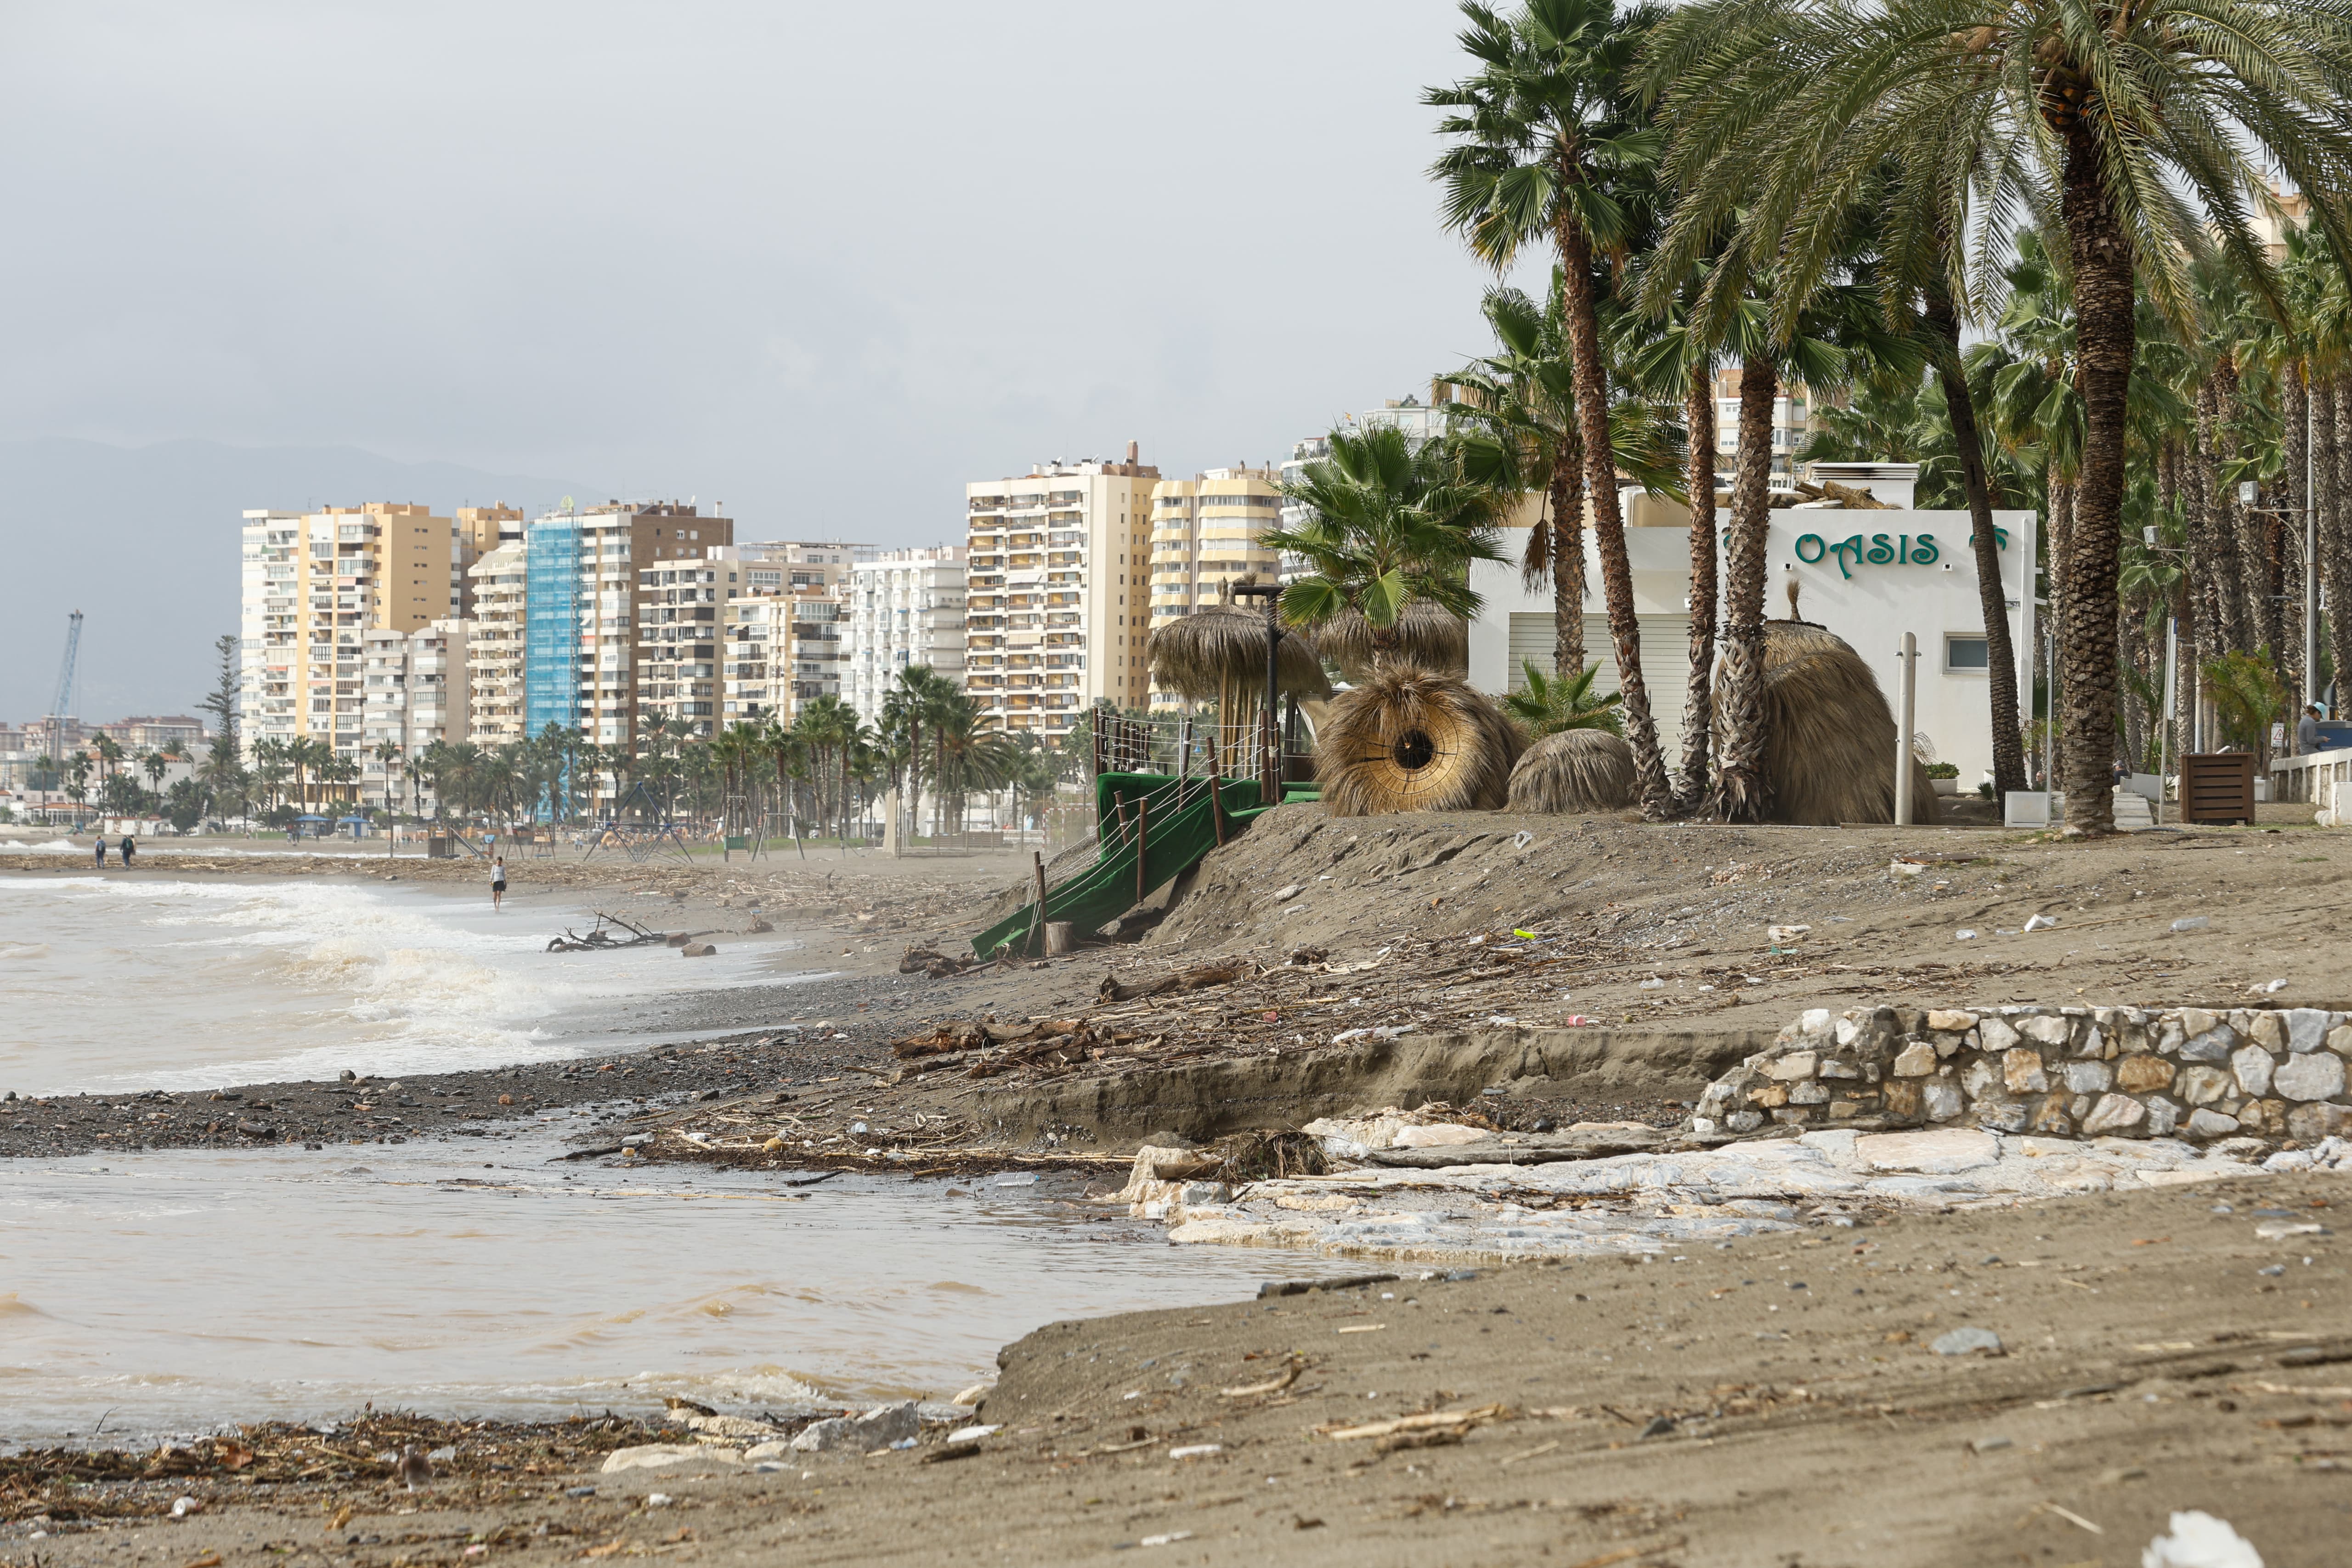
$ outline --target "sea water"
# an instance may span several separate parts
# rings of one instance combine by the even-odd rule
[[[813,1186],[788,1187],[809,1174],[597,1168],[551,1161],[562,1149],[551,1135],[499,1145],[494,1165],[455,1142],[315,1152],[281,1149],[92,1156],[0,1170],[0,1447],[110,1436],[132,1441],[199,1431],[226,1419],[330,1420],[372,1403],[436,1414],[539,1419],[607,1409],[652,1415],[671,1393],[740,1413],[810,1398],[949,1397],[992,1371],[999,1346],[1055,1318],[1245,1297],[1267,1272],[1326,1272],[1335,1265],[1239,1249],[1170,1247],[1158,1230],[1080,1201],[1072,1178],[1031,1186],[846,1173]]]
[[[594,916],[571,894],[513,894],[493,913],[487,888],[314,878],[178,879],[143,866],[136,871],[0,875],[0,1092],[200,1089],[252,1081],[333,1079],[343,1070],[409,1076],[573,1057],[618,1038],[649,1004],[683,991],[806,977],[790,934],[725,940],[716,956],[687,963],[667,946],[568,955],[545,952],[551,935],[592,926]]]
[[[1071,1177],[1030,1186],[851,1174],[797,1188],[799,1176],[667,1165],[642,1172],[563,1161],[558,1129],[527,1122],[512,1141],[428,1140],[357,1149],[117,1152],[69,1159],[0,1161],[0,1445],[186,1434],[235,1419],[329,1419],[371,1403],[449,1415],[550,1416],[607,1408],[649,1415],[672,1392],[735,1410],[802,1397],[948,1396],[990,1370],[999,1346],[1055,1318],[1244,1297],[1266,1273],[1323,1273],[1345,1266],[1303,1256],[1168,1245],[1160,1230],[1082,1201]],[[573,956],[543,952],[549,934],[593,917],[558,894],[514,896],[494,915],[482,890],[314,879],[179,879],[154,869],[0,876],[0,1090],[177,1089],[362,1072],[414,1075],[576,1055],[627,1038],[627,1020],[682,989],[805,979],[803,952],[788,936],[723,942],[719,958],[685,963],[669,948]]]

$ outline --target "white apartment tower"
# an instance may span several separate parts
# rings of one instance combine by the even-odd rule
[[[524,544],[517,538],[491,548],[467,569],[467,595],[474,614],[464,622],[467,636],[466,660],[470,693],[466,739],[479,746],[495,747],[523,739],[527,563]]]
[[[467,668],[467,623],[445,617],[413,632],[386,629],[369,630],[362,638],[365,697],[359,796],[363,804],[414,812],[418,804],[409,794],[403,765],[437,743],[455,743],[467,739],[470,687]],[[379,755],[387,744],[399,750],[397,755]]]
[[[855,563],[851,575],[846,696],[865,721],[879,722],[884,697],[903,668],[922,665],[961,686],[966,676],[967,545],[950,546],[888,551]]]
[[[1101,699],[1123,709],[1143,705],[1148,689],[1142,650],[1147,635],[1150,497],[1160,471],[1141,463],[1132,442],[1125,460],[1038,463],[1026,476],[968,483],[967,688],[989,723],[1053,740],[1070,731],[1086,710]]]

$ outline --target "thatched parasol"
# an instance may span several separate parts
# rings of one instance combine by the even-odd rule
[[[1637,793],[1630,745],[1622,736],[1601,729],[1574,729],[1556,732],[1535,742],[1513,768],[1508,782],[1508,805],[1512,811],[1564,814],[1621,809],[1635,804]]]
[[[1389,656],[1390,662],[1459,677],[1467,672],[1467,624],[1426,599],[1412,599],[1404,605],[1395,627],[1399,639]],[[1351,608],[1314,627],[1316,647],[1335,663],[1349,682],[1361,682],[1370,675],[1374,661],[1371,628],[1360,613]]]
[[[1152,682],[1193,700],[1218,700],[1231,686],[1263,694],[1267,654],[1267,634],[1265,613],[1235,605],[1207,605],[1151,631],[1145,648]],[[1286,626],[1276,660],[1279,692],[1307,700],[1328,695],[1330,688],[1310,637]]]
[[[1498,809],[1506,803],[1511,770],[1527,742],[1490,699],[1454,677],[1411,668],[1390,668],[1335,697],[1318,735],[1317,770],[1324,807],[1332,816],[1363,816],[1417,810]]]
[[[1894,820],[1896,727],[1885,700],[1867,665],[1845,642],[1816,625],[1792,621],[1768,621],[1765,626],[1764,703],[1769,730],[1763,763],[1769,821],[1792,824],[1890,823]],[[1942,817],[1931,782],[1916,768],[1913,773],[1913,821],[1932,824]]]

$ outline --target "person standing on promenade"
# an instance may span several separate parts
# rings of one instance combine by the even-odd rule
[[[502,856],[493,858],[491,868],[491,886],[494,912],[499,911],[507,887],[506,874]]]

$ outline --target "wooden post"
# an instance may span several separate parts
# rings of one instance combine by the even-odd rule
[[[1215,841],[1218,847],[1223,847],[1226,841],[1225,826],[1222,805],[1221,778],[1217,764],[1213,763],[1208,781],[1211,807]]]
[[[1032,851],[1034,883],[1034,900],[1030,947],[1032,952],[1043,957],[1045,944],[1046,882],[1042,851]]]
[[[1047,957],[1065,955],[1074,947],[1074,923],[1066,921],[1048,921],[1045,928],[1045,951]]]
[[[1148,850],[1148,812],[1149,795],[1138,798],[1137,806],[1135,843],[1136,865],[1136,903],[1140,904],[1148,893],[1146,864]]]
[[[1105,740],[1099,707],[1088,710],[1093,772],[1097,777],[1104,770],[1104,758]]]
[[[1181,717],[1178,743],[1178,760],[1179,798],[1181,804],[1182,784],[1188,780],[1192,744],[1192,717],[1189,712]]]

